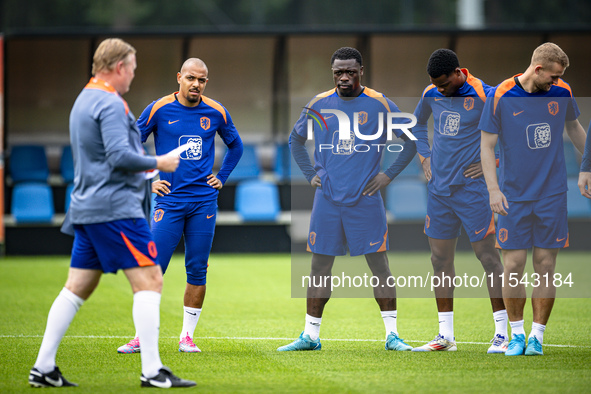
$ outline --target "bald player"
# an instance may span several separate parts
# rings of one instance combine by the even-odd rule
[[[157,194],[151,225],[154,240],[159,252],[159,262],[164,274],[182,235],[184,235],[187,283],[184,298],[183,325],[180,336],[179,351],[193,353],[201,351],[193,342],[193,335],[200,316],[206,291],[206,278],[209,254],[211,249],[216,221],[218,193],[241,157],[243,150],[242,142],[228,111],[219,103],[203,95],[208,79],[208,68],[201,59],[191,58],[185,61],[177,75],[179,91],[161,98],[148,105],[137,121],[143,143],[153,133],[156,152],[168,152],[184,144],[192,143],[191,147],[182,153],[179,167],[175,174],[161,173],[160,178],[152,183],[152,192]],[[228,148],[219,172],[214,176],[213,171],[216,132]],[[118,348],[118,353],[137,353],[141,351],[138,334],[130,342]]]

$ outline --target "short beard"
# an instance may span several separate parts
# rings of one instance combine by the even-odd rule
[[[200,95],[196,98],[194,98],[190,96],[186,97],[186,100],[191,103],[197,103],[201,100],[201,96]]]

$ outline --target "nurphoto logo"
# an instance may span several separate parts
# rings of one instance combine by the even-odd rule
[[[378,112],[378,130],[373,134],[362,134],[359,130],[359,126],[367,123],[369,115],[364,111],[353,113],[353,122],[345,112],[335,109],[321,109],[320,112],[308,107],[303,107],[308,110],[307,114],[309,117],[307,123],[307,139],[310,140],[314,138],[314,122],[316,122],[320,129],[328,132],[328,127],[326,119],[336,117],[338,124],[338,131],[334,132],[333,144],[320,144],[319,150],[331,150],[335,154],[350,154],[354,152],[366,152],[370,150],[372,145],[378,148],[378,152],[382,147],[392,152],[400,152],[402,149],[402,145],[396,144],[387,145],[383,144],[354,144],[355,137],[363,141],[372,141],[377,140],[383,135],[384,129],[384,122],[386,126],[387,140],[392,140],[396,137],[392,134],[395,129],[399,129],[411,140],[418,140],[409,130],[417,124],[417,120],[414,114],[399,112],[390,112],[386,113],[386,123],[384,120],[384,112]],[[322,116],[326,114],[329,116]]]

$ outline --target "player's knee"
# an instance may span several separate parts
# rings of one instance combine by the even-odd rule
[[[391,276],[391,272],[389,266],[386,261],[386,263],[384,264],[376,264],[370,265],[370,269],[371,269],[373,275],[381,279],[386,279]]]
[[[131,284],[133,292],[135,293],[139,291],[153,291],[161,293],[163,284],[162,273],[160,267],[156,265],[156,266],[143,267],[139,268],[134,268],[133,271],[130,270],[126,273]]]
[[[69,275],[64,287],[79,297],[85,300],[89,297],[98,285],[101,275],[100,271],[92,270],[84,270],[70,269]]]
[[[535,272],[536,272],[541,275],[548,273],[552,273],[553,274],[555,270],[556,261],[553,259],[549,258],[547,259],[543,259],[538,261],[534,261],[533,264]]]
[[[206,271],[202,271],[204,272],[195,272],[187,273],[187,283],[192,285],[195,286],[202,286],[206,284]]]
[[[332,264],[328,264],[321,262],[313,261],[311,265],[311,269],[310,274],[312,277],[317,276],[330,276],[332,271]]]
[[[318,277],[331,276],[332,271],[332,267],[319,265],[312,265],[310,273],[311,278],[312,277]]]
[[[507,273],[522,273],[525,267],[525,262],[517,261],[513,261],[505,260],[504,263],[504,272]]]
[[[154,272],[153,274],[149,275],[144,283],[144,287],[146,288],[141,290],[148,290],[155,291],[161,293],[163,285],[163,281],[162,274],[158,272],[158,273]]]
[[[451,258],[447,256],[442,255],[433,253],[431,256],[431,261],[435,272],[449,271],[454,268],[452,267],[454,266],[453,261],[453,257]]]
[[[497,270],[503,270],[503,268],[499,255],[494,251],[490,252],[483,252],[477,255],[477,257],[481,263],[482,266],[486,272],[491,272]]]

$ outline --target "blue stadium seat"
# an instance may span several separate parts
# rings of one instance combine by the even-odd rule
[[[578,178],[569,178],[567,182],[568,186],[567,198],[568,218],[591,218],[591,200],[588,199],[582,196],[578,187]]]
[[[45,149],[42,145],[16,145],[11,148],[10,161],[10,174],[14,183],[25,182],[46,182],[49,175],[49,171]]]
[[[291,156],[290,161],[290,166],[288,176],[289,174],[289,179],[293,181],[302,181],[307,182],[307,181],[303,173],[293,157],[293,156],[289,155]]]
[[[288,143],[284,143],[276,145],[276,152],[274,170],[277,175],[280,179],[289,179],[290,175],[291,159],[291,154]]]
[[[239,183],[236,188],[235,203],[235,209],[240,216],[246,221],[275,221],[280,211],[279,193],[277,185],[269,182],[258,180],[247,180]]]
[[[427,188],[425,182],[418,179],[404,178],[401,179],[397,178],[386,187],[386,208],[394,217],[394,221],[403,220],[415,220],[420,221],[424,220],[427,212]]]
[[[580,170],[580,164],[578,154],[573,144],[570,140],[564,140],[564,152],[567,174],[568,177],[578,177]]]
[[[74,180],[74,166],[71,145],[67,145],[63,147],[60,163],[60,173],[65,183],[68,184],[72,183]]]
[[[68,212],[69,207],[71,200],[71,194],[75,184],[71,183],[66,187],[65,203],[65,207],[64,212]]]
[[[54,213],[53,197],[51,188],[48,184],[33,182],[24,182],[14,186],[12,194],[12,201],[11,212],[17,223],[51,223]]]
[[[277,145],[276,152],[275,165],[274,169],[279,178],[279,179],[288,181],[291,180],[302,180],[306,181],[304,176],[299,167],[293,158],[290,151],[288,142],[287,143]]]
[[[256,154],[256,150],[254,145],[244,144],[243,147],[244,148],[242,157],[230,175],[227,181],[236,183],[245,180],[258,178],[261,172],[261,168]]]

